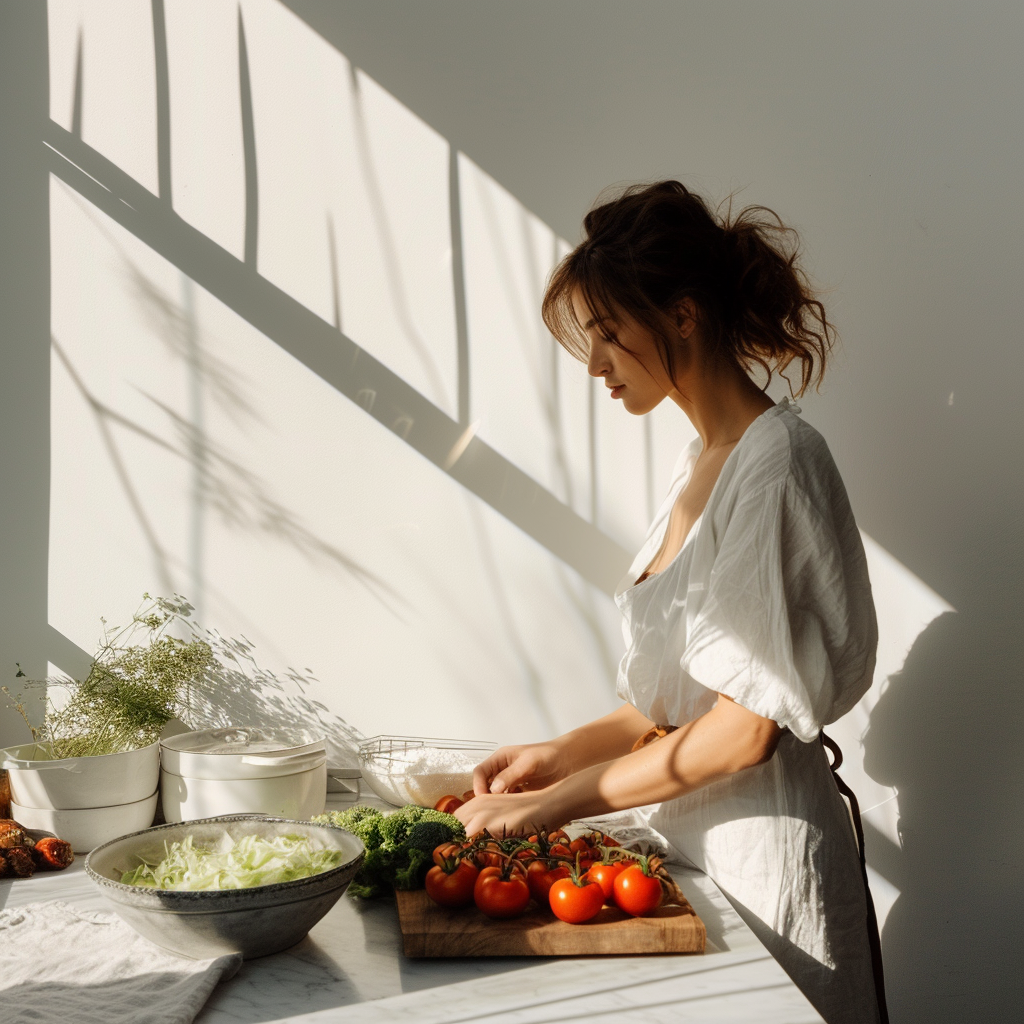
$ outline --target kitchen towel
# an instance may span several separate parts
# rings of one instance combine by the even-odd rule
[[[143,938],[113,914],[80,910],[58,900],[0,911],[0,1019],[9,1024],[191,1024],[219,980],[231,977],[242,963],[240,954],[232,954],[205,960],[188,960],[163,950]]]

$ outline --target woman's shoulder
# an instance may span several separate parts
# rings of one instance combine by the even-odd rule
[[[821,433],[799,415],[799,408],[785,398],[752,424],[749,443],[738,446],[734,480],[737,490],[749,495],[772,488],[783,494],[795,494],[810,499],[813,505],[830,504],[836,497],[847,498],[839,472],[827,443]]]

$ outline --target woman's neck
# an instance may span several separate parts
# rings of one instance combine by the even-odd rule
[[[676,389],[668,395],[685,413],[699,434],[704,452],[736,443],[751,423],[775,403],[758,388],[743,369],[733,362],[712,367],[695,368],[680,378]]]

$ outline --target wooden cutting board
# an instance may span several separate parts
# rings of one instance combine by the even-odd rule
[[[690,906],[663,906],[649,916],[633,918],[616,908],[607,906],[591,921],[576,926],[557,920],[551,912],[532,903],[521,917],[505,920],[490,920],[474,906],[456,910],[442,908],[433,903],[424,890],[395,892],[405,955],[412,958],[500,956],[557,956],[704,953],[706,937],[705,926]]]

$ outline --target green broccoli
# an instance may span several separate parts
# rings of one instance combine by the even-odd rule
[[[368,806],[357,806],[342,812],[332,811],[313,818],[315,822],[345,829],[359,836],[366,849],[364,860],[348,889],[350,895],[367,898],[390,893],[393,888],[414,889],[421,886],[432,859],[432,851],[441,844],[465,838],[465,829],[456,817],[428,808],[408,805],[386,815]]]
[[[361,840],[368,851],[380,847],[382,840],[380,827],[385,817],[379,810],[363,805],[357,805],[343,812],[333,811],[313,817],[311,821],[343,829],[353,833]]]
[[[464,838],[466,833],[460,821],[452,815],[415,805],[408,805],[386,816],[380,826],[384,848],[391,850],[397,850],[405,846],[411,831],[416,824],[430,822],[441,824],[447,827],[451,834],[440,842]]]
[[[443,844],[451,842],[457,837],[454,829],[445,822],[426,820],[422,820],[415,823],[410,830],[405,844],[408,848],[432,853],[435,848]]]
[[[362,898],[371,898],[392,893],[394,872],[393,855],[379,847],[374,849],[368,849],[359,870],[350,884],[348,890],[351,895]]]

